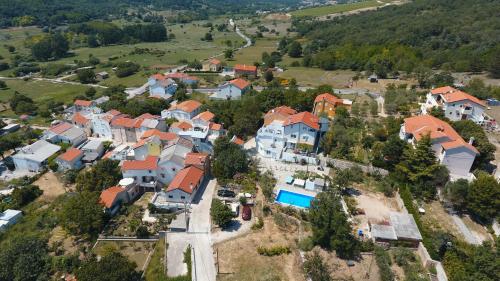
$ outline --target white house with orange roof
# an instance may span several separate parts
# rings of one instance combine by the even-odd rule
[[[90,113],[92,112],[99,113],[100,111],[100,109],[96,107],[96,103],[94,101],[90,101],[77,99],[77,100],[74,101],[73,107],[73,111],[76,112]]]
[[[445,117],[453,121],[466,120],[471,120],[481,125],[485,119],[483,114],[487,104],[483,101],[469,94],[449,86],[444,87],[440,87],[432,90],[427,94],[425,103],[421,105],[421,110],[423,114],[427,114],[434,106],[443,109]]]
[[[169,185],[164,195],[166,197],[166,201],[177,203],[190,203],[193,199],[203,183],[205,174],[203,170],[195,166],[190,166],[183,169],[177,173],[177,174]]]
[[[134,154],[134,159],[137,160],[144,160],[149,156],[154,156],[159,157],[161,152],[162,144],[161,140],[160,140],[159,136],[153,135],[151,137],[145,138],[140,139],[137,143],[132,146]]]
[[[157,129],[151,129],[146,131],[142,134],[141,139],[143,139],[148,138],[153,136],[157,136],[161,142],[162,146],[168,146],[168,145],[173,143],[174,142],[178,139],[178,135],[174,133],[170,132],[164,132],[160,131]]]
[[[172,98],[177,88],[177,85],[173,79],[169,78],[162,74],[155,74],[148,78],[149,93],[151,97],[155,97],[167,100]]]
[[[447,123],[437,118],[430,115],[422,115],[405,119],[400,131],[400,138],[414,144],[424,136],[428,134],[432,142],[432,147],[439,162],[443,165],[447,167],[450,172],[450,177],[453,179],[463,178],[471,180],[473,177],[470,171],[476,156],[480,153],[472,144],[473,138],[467,142]]]
[[[175,176],[185,165],[185,160],[188,154],[192,152],[194,145],[190,140],[180,137],[175,144],[169,146],[164,148],[161,153],[158,165],[158,179],[161,183],[166,184],[170,183]]]
[[[88,137],[92,135],[92,124],[91,119],[79,112],[75,112],[77,113],[73,114],[71,121],[72,124],[84,130]]]
[[[49,141],[53,143],[67,143],[73,146],[77,146],[84,142],[87,138],[85,131],[80,128],[75,126],[72,124],[65,122],[59,122],[48,129],[44,133],[42,138]]]
[[[121,170],[122,172],[123,178],[133,178],[136,184],[143,187],[150,188],[156,188],[157,184],[157,178],[158,162],[159,158],[154,156],[148,156],[143,160],[126,160],[122,162]]]
[[[202,68],[203,71],[208,71],[217,72],[221,70],[222,69],[222,65],[221,61],[215,58],[213,58],[203,63]]]
[[[285,144],[285,148],[296,149],[300,149],[300,146],[313,148],[316,147],[318,138],[321,131],[326,131],[328,126],[322,126],[319,120],[321,119],[309,112],[301,112],[296,114],[291,115],[285,120],[283,124],[284,130]]]
[[[117,110],[111,110],[107,112],[99,114],[93,114],[91,117],[91,125],[92,131],[94,136],[105,139],[112,140],[113,136],[111,126],[111,122],[115,119],[119,117],[124,116],[122,113]]]
[[[66,152],[60,155],[56,158],[56,162],[58,165],[58,170],[60,171],[64,171],[72,169],[80,169],[83,165],[82,158],[84,157],[84,153],[80,149],[74,148],[69,148]]]
[[[314,104],[313,114],[317,116],[325,116],[331,119],[333,119],[335,115],[337,108],[342,107],[348,109],[349,111],[352,105],[352,101],[347,99],[341,99],[331,94],[327,93],[319,94],[315,99]]]
[[[288,118],[288,117],[297,113],[294,109],[286,106],[280,106],[267,112],[264,117],[264,124],[258,131],[255,139],[257,151],[261,156],[274,159],[281,159],[281,155],[286,143],[286,139],[284,133],[284,123]]]
[[[164,119],[170,118],[174,118],[180,121],[190,120],[201,112],[201,103],[195,100],[187,100],[172,106],[168,109],[162,111],[160,116]]]
[[[240,99],[242,95],[246,93],[250,88],[251,83],[241,78],[237,78],[225,83],[218,87],[216,91],[209,97],[213,99],[233,100]]]

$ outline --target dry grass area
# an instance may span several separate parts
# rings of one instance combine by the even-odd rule
[[[149,254],[154,248],[155,242],[131,242],[103,241],[99,241],[95,247],[93,251],[98,255],[103,255],[111,251],[118,251],[122,254],[126,256],[129,260],[136,263],[138,270],[142,270]]]
[[[320,249],[316,246],[315,250],[318,250],[323,258],[327,263],[332,271],[331,275],[334,280],[354,280],[359,281],[363,280],[368,281],[376,281],[380,280],[378,267],[375,260],[375,256],[371,254],[362,254],[360,261],[355,262],[353,266],[348,266],[345,260],[343,260],[337,257],[334,252],[329,252]]]
[[[53,172],[47,172],[43,175],[36,181],[33,184],[38,186],[44,193],[36,200],[43,200],[41,201],[51,202],[55,200],[59,196],[66,192],[64,185],[56,176]]]
[[[450,216],[439,201],[433,201],[426,203],[422,203],[423,207],[426,211],[426,214],[421,216],[421,219],[423,223],[432,229],[438,231],[438,230],[445,231],[453,235],[458,238],[463,238],[463,237]]]
[[[355,82],[353,82],[353,88],[361,88],[376,92],[384,92],[387,87],[391,84],[398,85],[402,85],[406,84],[408,89],[412,86],[410,85],[416,85],[417,81],[413,79],[379,79],[377,83],[372,83],[366,78],[361,78],[361,79]]]
[[[57,226],[51,231],[50,236],[48,243],[50,247],[56,246],[63,251],[63,254],[68,255],[75,253],[79,250],[79,245],[76,240],[75,237],[67,233],[61,226]],[[84,244],[80,243],[81,246],[87,245],[88,247],[88,243]]]
[[[491,235],[487,230],[486,227],[483,226],[475,222],[467,215],[462,217],[462,219],[464,223],[475,236],[482,241],[493,241],[493,237]]]
[[[313,87],[321,85],[330,85],[336,88],[344,88],[348,87],[349,82],[355,74],[355,72],[349,70],[345,70],[327,71],[317,68],[295,67],[290,67],[282,73],[277,74],[279,77],[288,79],[295,78],[300,86],[309,86]],[[284,57],[283,63],[287,65],[287,58],[289,57]],[[288,63],[291,63],[292,59],[289,59]]]
[[[246,235],[218,244],[214,245],[214,250],[218,251],[218,260],[220,273],[217,279],[225,281],[229,280],[248,281],[273,280],[304,281],[304,276],[302,270],[299,253],[295,246],[298,235],[298,231],[297,227],[286,230],[280,229],[271,218],[265,218],[263,228]],[[292,249],[292,254],[270,257],[262,256],[257,253],[257,247],[262,246],[269,247],[278,245],[282,246],[289,245]]]

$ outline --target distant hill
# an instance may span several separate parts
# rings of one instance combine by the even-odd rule
[[[398,70],[412,71],[420,65],[457,71],[477,71],[499,69],[500,47],[500,1],[496,0],[417,0],[401,6],[393,6],[357,15],[348,16],[324,22],[312,21],[311,19],[295,20],[294,28],[310,42],[305,48],[306,64],[319,66],[325,69],[339,69],[372,70],[383,73]]]

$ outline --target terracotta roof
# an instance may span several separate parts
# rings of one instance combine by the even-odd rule
[[[162,74],[155,74],[150,77],[156,80],[165,80],[166,78],[166,76]]]
[[[199,102],[195,100],[187,100],[170,108],[170,110],[177,109],[184,111],[189,113],[199,108],[202,104]]]
[[[211,122],[209,125],[209,129],[214,131],[218,131],[222,129],[222,125],[217,123]]]
[[[187,153],[185,158],[185,162],[184,162],[186,166],[193,165],[203,165],[206,163],[208,156],[208,154],[204,153],[199,153],[189,152],[191,153]]]
[[[245,142],[241,139],[235,136],[234,136],[232,140],[232,142],[238,145],[243,145],[244,143]]]
[[[265,114],[264,119],[264,125],[266,126],[270,124],[275,121],[279,121],[283,122],[286,121],[289,116],[297,113],[296,111],[289,107],[285,106],[281,106],[270,110]]]
[[[73,115],[72,121],[78,124],[84,125],[91,121],[78,112]]]
[[[250,84],[249,82],[243,79],[239,78],[236,79],[232,80],[231,79],[230,84],[231,84],[238,88],[242,90],[249,86]]]
[[[119,186],[114,186],[109,188],[102,191],[100,197],[100,203],[104,205],[107,208],[111,208],[116,199],[117,195],[124,191],[125,189]]]
[[[79,106],[86,107],[90,107],[92,105],[92,101],[82,100],[77,99],[76,101],[75,99],[74,105]]]
[[[117,126],[131,128],[139,128],[143,120],[144,119],[139,118],[137,119],[133,119],[126,117],[119,117],[113,120],[112,119],[111,125],[113,126]]]
[[[192,125],[189,123],[185,121],[180,121],[182,122],[175,122],[171,124],[171,127],[174,128],[178,128],[184,130],[188,130],[192,128]]]
[[[311,113],[309,112],[302,112],[289,116],[287,119],[284,123],[284,126],[292,125],[298,123],[303,123],[310,127],[314,129],[319,130],[319,118]]]
[[[115,109],[112,109],[107,112],[105,113],[112,115],[112,116],[116,116],[121,114],[121,112]]]
[[[296,110],[293,109],[287,106],[281,106],[270,110],[266,113],[266,115],[268,114],[277,113],[287,115],[292,115],[297,113]]]
[[[237,71],[256,72],[257,71],[257,67],[252,65],[238,64],[234,66],[234,70]]]
[[[431,93],[435,95],[438,94],[443,94],[453,92],[458,90],[452,87],[448,86],[443,86],[445,87],[439,87],[431,90]]]
[[[343,100],[331,94],[327,93],[325,93],[318,95],[315,99],[314,104],[322,101],[328,101],[329,103],[336,104],[343,104]]]
[[[83,153],[81,150],[80,150],[76,148],[69,148],[66,152],[58,156],[58,159],[60,159],[67,162],[70,162],[74,160],[78,157],[84,154]]]
[[[123,162],[121,169],[124,170],[156,170],[158,166],[158,157],[151,156],[147,156],[145,160],[128,160]]]
[[[157,129],[152,129],[145,131],[141,138],[148,138],[154,135],[154,136],[158,136],[162,141],[170,141],[174,140],[179,137],[174,133],[168,132],[162,132]]]
[[[446,87],[441,87],[431,90],[432,95],[442,95],[444,100],[447,102],[455,102],[464,100],[468,100],[473,102],[482,106],[486,106],[485,102],[469,94],[449,86],[444,86]]]
[[[413,135],[416,140],[420,140],[423,136],[429,134],[432,140],[443,139],[439,142],[445,149],[449,149],[461,146],[467,147],[468,148],[476,153],[479,153],[477,149],[469,143],[465,142],[461,136],[447,123],[437,118],[430,115],[423,115],[407,118],[406,117],[404,125],[405,127],[405,132]]]
[[[140,140],[133,145],[134,150],[136,148],[138,148],[146,144],[148,140],[147,138],[144,138]]]
[[[208,62],[211,64],[221,64],[221,61],[217,59],[213,58],[215,59],[212,59]]]
[[[151,114],[149,113],[145,113],[141,115],[136,118],[137,119],[159,119],[160,117],[161,116]]]
[[[179,189],[189,194],[192,194],[194,190],[193,189],[202,179],[204,175],[203,170],[193,166],[180,170],[174,178],[168,187],[167,192],[172,190]]]
[[[193,119],[200,119],[207,122],[212,120],[215,116],[214,114],[209,111],[204,111],[206,112],[203,112],[194,117]]]
[[[64,132],[73,127],[74,126],[66,122],[62,122],[58,124],[53,126],[49,129],[50,131],[56,134],[60,134]]]

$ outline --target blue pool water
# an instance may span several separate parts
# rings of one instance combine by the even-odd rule
[[[276,203],[277,202],[294,206],[304,208],[309,208],[311,202],[314,198],[314,197],[285,190],[280,190],[276,199]]]

